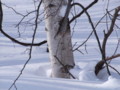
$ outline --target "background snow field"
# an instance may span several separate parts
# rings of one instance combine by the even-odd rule
[[[26,67],[18,81],[16,83],[17,89],[20,90],[120,90],[120,76],[113,70],[111,70],[112,75],[108,76],[105,69],[101,71],[97,77],[94,73],[94,67],[96,64],[101,58],[100,54],[94,34],[87,43],[87,51],[86,53],[85,48],[83,45],[80,49],[84,54],[78,53],[80,52],[75,51],[74,54],[76,65],[70,72],[78,79],[68,79],[50,78],[51,70],[50,62],[49,57],[49,53],[46,52],[47,44],[45,44],[39,47],[34,47],[33,50],[32,54],[32,58]],[[28,58],[29,56],[29,47],[25,47],[17,44],[11,41],[0,33],[0,90],[8,90],[8,89],[16,78],[20,72],[24,64]],[[31,42],[33,32],[32,27],[27,27],[21,26],[20,29],[21,37],[19,37],[18,30],[15,26],[17,22],[21,19],[21,16],[15,14],[11,9],[4,6],[3,5],[4,13],[4,18],[3,27],[4,31],[15,38],[24,42]],[[78,23],[74,29],[73,39],[72,40],[72,41],[74,45],[76,41],[78,45],[74,47],[74,48],[81,44],[88,36],[91,32],[91,27],[85,14],[84,13],[77,21]],[[34,10],[34,7],[33,0],[0,0],[5,4],[14,8],[19,12],[23,13],[24,14],[28,11]],[[104,15],[108,0],[99,0],[98,3],[88,10],[95,25],[97,23],[100,18]],[[108,42],[107,51],[107,55],[112,55],[117,43],[117,38],[115,33],[113,33]],[[44,24],[44,21],[40,23],[35,40],[35,42],[39,42],[45,40],[46,40],[46,36]],[[110,0],[109,7],[110,10],[120,5],[120,0]],[[111,62],[111,65],[115,67],[119,72],[120,70],[120,58],[117,58]],[[102,40],[103,34],[103,28],[105,27],[102,23],[98,28],[97,26],[98,34],[101,40]],[[85,6],[87,6],[92,0],[74,0],[80,2]],[[118,33],[120,39],[120,29]],[[81,10],[77,9],[76,11],[78,12]],[[72,28],[74,24],[71,24],[71,28]],[[120,52],[120,48],[119,48],[117,52]],[[14,86],[11,90],[15,90]],[[118,22],[119,24],[120,26],[120,22]]]

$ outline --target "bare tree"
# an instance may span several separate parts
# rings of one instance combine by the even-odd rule
[[[102,55],[102,60],[99,62],[97,64],[95,68],[95,73],[98,74],[101,69],[102,69],[104,64],[106,63],[107,65],[106,64],[107,68],[108,68],[108,67],[107,61],[110,60],[114,59],[115,58],[120,57],[120,54],[116,54],[116,50],[118,49],[118,46],[120,41],[118,38],[118,44],[116,49],[112,56],[111,57],[107,57],[106,54],[107,54],[106,50],[107,42],[111,34],[113,33],[114,29],[114,28],[116,25],[117,18],[119,17],[120,7],[120,6],[117,7],[113,10],[115,11],[112,17],[110,26],[107,32],[104,31],[104,37],[103,42],[101,47]],[[109,10],[108,12],[107,10],[107,14],[110,14]],[[112,75],[110,73],[109,71],[109,75]]]
[[[67,4],[67,1],[65,0],[43,0],[45,12],[46,24],[47,39],[50,53],[50,56],[52,68],[52,77],[59,77],[66,78],[70,78],[70,76],[66,69],[70,69],[74,67],[75,64],[74,61],[72,49],[71,37],[69,21],[68,14],[69,16],[70,8],[72,7],[70,7],[72,0],[69,0]],[[61,9],[64,7],[66,7],[66,11],[64,13],[66,14],[63,16],[61,16]],[[60,64],[62,63],[65,67],[64,67]]]
[[[76,6],[74,5],[79,5],[79,3],[74,3],[73,0],[43,0],[45,13],[46,23],[47,39],[50,53],[50,57],[52,66],[52,77],[64,77],[70,78],[71,74],[67,72],[70,70],[69,69],[73,68],[75,64],[73,56],[73,53],[71,39],[71,32],[70,23],[71,23],[76,19],[81,16],[84,12],[95,4],[98,0],[96,0],[94,1],[85,8],[83,8],[83,9],[80,13],[75,16],[70,20],[69,19],[70,12],[72,7]],[[63,10],[63,7],[65,9],[65,11],[63,16],[61,16],[61,10]]]
[[[83,8],[83,10],[75,16],[69,20],[69,17],[72,7],[80,3],[74,3],[73,0],[48,0],[41,0],[40,3],[43,2],[44,6],[45,21],[46,25],[45,29],[47,33],[47,38],[48,46],[50,54],[51,63],[52,69],[52,77],[66,78],[75,77],[68,71],[75,66],[75,64],[73,54],[71,39],[71,30],[70,25],[73,21],[81,16],[84,12],[95,4],[98,0],[96,0],[94,1],[85,8]],[[33,38],[34,40],[34,36],[37,28],[38,21],[37,23],[36,20],[39,19],[39,10],[40,6],[39,7],[38,9],[30,12],[25,15],[22,14],[18,12],[14,9],[13,8],[6,5],[5,6],[9,8],[10,8],[17,14],[23,17],[17,25],[19,28],[19,26],[26,17],[30,15],[29,14],[33,13],[37,13],[38,15],[38,16],[35,17],[35,28]],[[45,39],[44,41],[39,43],[34,43],[32,40],[32,43],[29,43],[21,42],[10,36],[5,32],[1,29],[1,32],[7,37],[11,40],[19,44],[26,46],[39,46],[47,42],[46,41]],[[65,14],[63,15],[61,15],[61,11],[63,13]],[[62,11],[64,9],[66,10],[63,12]]]
[[[92,34],[94,33],[94,35],[96,38],[99,49],[101,56],[101,61],[99,62],[98,63],[95,68],[95,74],[97,75],[99,72],[104,66],[105,65],[107,69],[109,75],[111,75],[109,68],[110,67],[116,71],[118,71],[107,62],[115,58],[120,57],[120,53],[116,54],[120,40],[118,40],[118,44],[116,48],[115,53],[111,56],[107,57],[106,52],[107,54],[106,49],[107,41],[114,30],[114,27],[117,26],[115,23],[118,18],[120,9],[120,7],[115,8],[115,12],[112,16],[111,20],[111,24],[107,33],[104,30],[104,38],[102,44],[101,44],[99,36],[98,36],[96,28],[104,17],[110,12],[108,11],[107,10],[107,14],[104,15],[97,24],[96,26],[94,25],[90,15],[87,10],[92,7],[92,6],[98,2],[98,0],[95,0],[85,7],[81,4],[77,2],[74,2],[74,0],[40,0],[35,1],[38,2],[38,5],[36,9],[30,12],[29,12],[25,15],[21,14],[11,7],[8,7],[6,4],[5,6],[12,9],[15,13],[23,17],[17,25],[19,29],[19,25],[23,22],[23,20],[27,17],[32,13],[35,13],[35,17],[31,19],[35,21],[33,23],[34,27],[34,31],[31,43],[27,43],[19,41],[7,34],[2,28],[3,14],[1,0],[0,3],[0,29],[1,33],[14,42],[24,46],[30,46],[30,51],[28,60],[27,60],[22,69],[20,73],[13,83],[9,89],[10,90],[14,85],[16,88],[16,90],[17,90],[16,83],[17,79],[18,80],[27,64],[30,60],[31,59],[32,47],[35,46],[39,46],[45,44],[47,41],[48,45],[52,69],[51,77],[64,78],[76,78],[69,72],[70,68],[71,70],[75,65],[74,57],[72,52],[76,50],[80,52],[79,48],[87,42]],[[74,22],[77,19],[84,13],[85,13],[92,28],[92,31],[88,37],[83,43],[73,50],[72,42],[71,39],[72,39],[71,34],[71,29],[70,24]],[[45,28],[47,35],[47,40],[37,43],[34,43],[35,35],[36,35],[36,31],[38,28],[40,16],[40,9],[42,2],[45,10],[43,11],[45,16],[44,18],[45,22]],[[76,6],[83,9],[77,14],[76,14],[71,18],[69,18],[71,12],[73,7],[77,7]],[[64,12],[62,11],[64,8]],[[61,14],[61,12],[63,13],[65,14]],[[28,22],[30,21],[29,19]]]

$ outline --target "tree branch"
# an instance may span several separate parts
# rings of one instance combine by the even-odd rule
[[[105,59],[106,59],[106,58],[102,50],[101,44],[97,33],[91,18],[88,12],[85,10],[85,12],[88,18],[89,22],[90,23],[92,28],[97,41],[100,52],[101,52],[102,60],[104,60],[104,62],[106,65],[107,71],[110,76],[111,74],[109,70],[108,65],[108,64]],[[78,3],[73,4],[76,5],[80,6],[83,10],[85,9],[84,6]],[[96,73],[96,72],[95,71],[95,73]]]
[[[30,47],[29,58],[28,59],[23,66],[23,68],[21,70],[19,74],[10,87],[9,90],[11,90],[11,89],[14,85],[16,89],[17,90],[17,89],[16,85],[15,85],[18,80],[22,74],[26,66],[31,59],[32,55],[31,57],[33,45],[32,44],[34,43],[36,32],[38,27],[38,23],[39,11],[42,1],[43,0],[41,0],[37,8],[37,10],[35,22],[35,26],[32,40],[32,43]]]
[[[73,51],[76,51],[77,50],[87,42],[92,35],[93,33],[93,31],[92,31],[84,42],[74,49]]]
[[[32,46],[30,45],[35,46],[40,46],[48,42],[46,41],[48,40],[45,40],[41,42],[37,43],[32,43],[34,44],[30,43],[27,43],[19,41],[14,38],[10,36],[6,33],[3,31],[2,26],[0,29],[1,33],[12,41],[21,45],[26,46]]]
[[[108,57],[104,60],[108,61],[113,59],[116,58],[120,57],[120,54],[117,54],[110,57]]]
[[[104,31],[104,38],[102,46],[102,49],[103,53],[105,56],[106,58],[106,47],[107,41],[110,36],[114,30],[115,23],[118,16],[118,12],[120,11],[120,6],[116,8],[115,11],[114,16],[113,14],[113,19],[112,19],[110,27],[108,32],[106,34]]]
[[[69,66],[68,65],[64,65],[55,54],[54,56],[56,59],[62,66],[67,73],[69,73],[69,74],[73,79],[77,79],[69,72]]]
[[[95,0],[85,8],[78,14],[72,18],[69,22],[72,23],[75,19],[79,17],[86,11],[91,7],[99,1],[97,0]],[[74,3],[70,6],[73,6],[77,3]],[[79,3],[78,2],[78,4],[79,4]]]
[[[65,14],[63,18],[60,22],[59,28],[57,32],[54,37],[54,38],[61,32],[65,33],[69,25],[69,15],[71,8],[71,4],[72,0],[68,0],[67,8],[66,9]]]
[[[0,31],[4,36],[8,38],[12,41],[21,45],[26,46],[32,46],[30,45],[35,46],[40,46],[48,42],[46,41],[48,40],[45,40],[41,42],[37,43],[32,43],[34,44],[30,43],[22,42],[17,40],[9,35],[5,32],[4,31],[2,28],[3,16],[2,3],[1,2],[0,0],[0,5],[1,3],[0,8]],[[33,11],[31,12],[26,15],[25,16],[21,14],[11,7],[7,6],[8,5],[3,4],[4,5],[7,7],[12,9],[12,11],[13,9],[15,13],[19,15],[24,16],[23,18],[31,13],[35,12]],[[23,19],[20,21],[21,22]],[[36,10],[35,9],[35,11],[36,11]],[[20,23],[19,22],[19,24],[20,24]]]

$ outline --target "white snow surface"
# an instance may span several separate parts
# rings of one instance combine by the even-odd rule
[[[49,58],[49,54],[47,53],[46,52],[47,45],[46,44],[42,46],[38,47],[34,47],[32,53],[32,57],[28,64],[27,65],[21,76],[17,81],[16,84],[17,90],[120,90],[120,76],[113,70],[111,70],[112,75],[110,76],[106,73],[106,69],[104,69],[96,76],[94,72],[94,68],[96,64],[100,59],[100,52],[98,51],[98,47],[96,41],[94,37],[91,37],[87,44],[87,47],[88,55],[84,49],[84,46],[80,48],[84,55],[76,51],[74,54],[76,65],[70,72],[77,78],[75,79],[70,79],[52,78],[50,77],[51,73],[51,67]],[[20,72],[24,64],[27,60],[29,57],[29,47],[25,47],[12,42],[0,33],[0,90],[8,90]],[[18,31],[15,27],[16,22],[20,22],[19,21],[21,17],[20,16],[15,14],[11,9],[4,6],[3,5],[4,12],[4,16],[3,29],[10,35],[18,39],[19,40],[26,42],[31,42],[32,33],[33,33],[32,27],[23,28],[23,26],[20,27],[21,37],[18,37]],[[78,41],[77,45],[81,44],[89,34],[91,30],[91,28],[85,15],[82,15],[77,22],[80,24],[76,25],[75,30],[73,37],[73,44]],[[11,6],[20,12],[24,14],[28,11],[33,10],[34,10],[33,0],[3,0],[1,1],[9,6]],[[102,17],[105,12],[106,5],[108,0],[99,0],[98,3],[88,10],[89,11],[94,23],[96,24],[100,17]],[[46,34],[44,28],[44,22],[40,23],[40,24],[38,32],[36,36],[35,42],[39,42],[46,39]],[[112,34],[110,42],[109,40],[108,42],[108,46],[109,44],[107,51],[108,51],[108,55],[111,55],[115,48],[116,42],[117,44],[116,36]],[[110,0],[110,4],[109,8],[110,10],[120,5],[120,0]],[[111,62],[111,63],[119,72],[120,70],[120,58],[118,58]],[[74,0],[80,2],[85,6],[87,6],[92,0]],[[102,38],[102,34],[102,33],[104,33],[99,31],[103,28],[98,26],[98,30],[100,38]],[[16,90],[14,86],[10,89],[12,90]],[[77,13],[80,10],[76,10]],[[120,52],[119,48],[117,52]],[[120,31],[118,31],[119,35]],[[73,25],[72,23],[71,28]]]

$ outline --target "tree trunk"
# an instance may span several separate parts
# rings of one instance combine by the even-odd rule
[[[45,13],[45,23],[46,29],[45,27],[47,34],[47,40],[49,49],[50,57],[51,62],[52,70],[51,76],[53,77],[62,78],[70,78],[70,76],[68,72],[65,68],[69,69],[74,67],[75,64],[74,61],[72,46],[71,39],[70,27],[69,24],[66,25],[64,29],[67,29],[65,30],[61,30],[59,33],[60,27],[61,29],[61,24],[64,17],[64,16],[61,15],[61,8],[65,7],[66,5],[67,7],[67,1],[65,0],[43,0],[44,7]]]

